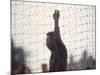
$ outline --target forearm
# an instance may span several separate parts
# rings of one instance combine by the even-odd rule
[[[55,26],[54,31],[55,39],[60,40],[61,39],[60,34],[59,23],[58,19],[56,22],[55,20]]]
[[[55,21],[54,25],[55,24],[54,32],[58,33],[59,31],[59,25],[58,21]]]

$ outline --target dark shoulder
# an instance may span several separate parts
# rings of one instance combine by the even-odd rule
[[[58,49],[62,51],[67,50],[63,42],[62,41],[58,41],[60,42],[57,42],[57,45]]]

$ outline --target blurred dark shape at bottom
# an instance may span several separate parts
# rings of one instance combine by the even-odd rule
[[[91,55],[88,54],[86,49],[82,54],[81,59],[78,61],[74,61],[74,57],[71,55],[69,59],[70,59],[70,63],[68,65],[67,71],[68,69],[68,71],[81,70],[87,70],[96,69],[96,58],[95,58]]]
[[[24,72],[24,74],[31,74],[32,73],[29,67],[25,67]]]
[[[47,63],[46,65],[45,63],[41,65],[42,67],[42,72],[48,72]]]
[[[15,47],[13,40],[11,40],[11,73],[12,75],[19,74],[30,74],[31,72],[31,71],[25,64],[25,62],[24,51],[22,47]]]
[[[92,69],[90,67],[86,67],[86,70]]]
[[[22,65],[18,64],[15,65],[14,74],[23,74],[24,70],[23,72],[24,67]]]

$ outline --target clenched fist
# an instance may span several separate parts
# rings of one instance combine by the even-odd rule
[[[59,20],[59,17],[60,15],[58,10],[55,10],[55,13],[53,15],[54,20],[57,21]]]

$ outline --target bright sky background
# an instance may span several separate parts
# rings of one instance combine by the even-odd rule
[[[12,23],[11,28],[12,26],[12,31],[11,33],[14,40],[15,45],[18,47],[23,47],[26,53],[30,55],[27,55],[27,59],[26,62],[29,67],[33,69],[33,72],[39,72],[42,70],[40,69],[37,70],[36,68],[41,68],[41,64],[44,63],[49,63],[50,53],[49,49],[46,46],[46,33],[50,31],[53,31],[54,27],[54,22],[52,16],[54,12],[55,8],[56,9],[60,11],[60,18],[59,23],[61,34],[62,39],[68,51],[69,57],[72,55],[74,56],[74,60],[77,61],[79,60],[83,51],[86,50],[88,51],[89,55],[93,55],[95,58],[95,6],[74,5],[62,4],[43,3],[26,2],[16,1],[12,1]]]

